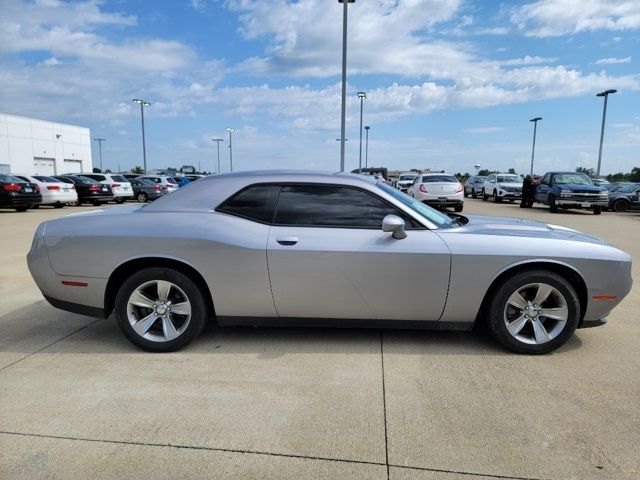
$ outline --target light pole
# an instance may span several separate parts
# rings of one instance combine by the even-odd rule
[[[340,142],[341,146],[340,161],[340,170],[341,172],[345,170],[345,158],[346,116],[346,76],[347,54],[347,28],[348,6],[349,2],[354,4],[355,0],[338,0],[338,3],[343,3],[343,34],[342,57],[342,82],[341,105],[341,133]]]
[[[225,129],[229,134],[229,148],[230,168],[230,172],[233,172],[233,168],[232,151],[232,134],[235,130],[229,127]]]
[[[366,92],[359,91],[356,96],[360,99],[360,130],[359,153],[359,169],[358,173],[361,173],[362,163],[362,137],[363,131],[362,133],[363,127],[363,102],[366,97]]]
[[[99,144],[99,148],[100,168],[102,174],[103,172],[102,153],[102,142],[107,140],[104,138],[94,138],[93,140],[98,142]]]
[[[537,122],[543,119],[541,118],[543,117],[536,117],[532,119],[530,119],[530,122],[534,122],[533,144],[532,149],[531,164],[530,171],[530,175],[534,175],[533,174],[534,156],[535,152],[536,133],[537,129]]]
[[[142,134],[143,156],[143,165],[144,173],[146,176],[147,172],[146,149],[145,140],[144,116],[144,107],[152,105],[150,103],[142,99],[133,99],[132,102],[140,104],[141,114]]]
[[[211,140],[217,143],[217,173],[220,174],[221,165],[220,164],[220,142],[224,142],[224,139],[220,138],[214,138]]]
[[[365,168],[368,168],[368,144],[369,132],[370,126],[365,126],[366,135],[365,148]]]
[[[601,168],[601,159],[602,153],[604,132],[605,126],[606,115],[608,95],[613,94],[618,91],[614,89],[610,89],[599,93],[595,96],[604,97],[603,113],[602,118],[601,131],[599,149],[597,169],[596,176],[599,177]]]

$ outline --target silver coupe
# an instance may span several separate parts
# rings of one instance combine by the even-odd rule
[[[632,288],[630,255],[601,240],[568,228],[520,219],[440,213],[392,187],[357,175],[304,172],[263,171],[226,174],[204,178],[145,206],[126,206],[71,215],[40,224],[27,257],[31,274],[46,299],[57,308],[98,317],[114,315],[124,335],[137,346],[152,351],[172,351],[184,346],[198,335],[210,319],[221,325],[308,325],[467,330],[482,322],[500,343],[514,352],[540,354],[557,349],[579,328],[599,325]]]

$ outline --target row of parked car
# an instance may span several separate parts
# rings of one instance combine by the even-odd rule
[[[624,211],[629,209],[640,208],[640,183],[597,185],[586,174],[578,172],[548,172],[543,176],[532,181],[526,193],[525,206],[531,206],[534,202],[548,206],[551,214],[567,208],[592,210],[594,214],[599,214],[604,210]],[[522,201],[524,177],[516,174],[506,173],[496,173],[486,176],[472,176],[462,185],[454,175],[439,173],[423,173],[405,172],[399,176],[395,186],[410,196],[434,207],[453,207],[456,212],[462,212],[464,205],[464,198],[471,196],[486,201],[490,199],[496,203]]]
[[[154,200],[193,181],[185,177],[175,177],[163,175],[107,174],[83,173],[48,176],[44,175],[0,174],[0,208],[12,208],[21,213],[31,208],[37,208],[41,205],[51,205],[58,209],[68,204],[79,205],[90,203],[96,206],[109,202],[122,203],[128,200],[136,200],[143,203]],[[201,176],[194,176],[195,181]]]

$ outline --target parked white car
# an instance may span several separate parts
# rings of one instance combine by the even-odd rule
[[[32,175],[13,174],[13,176],[21,179],[27,182],[36,183],[39,187],[42,198],[42,202],[38,205],[52,205],[56,208],[61,208],[67,203],[75,203],[79,199],[74,185],[65,183],[51,177],[40,175],[30,176]]]
[[[497,173],[489,175],[485,181],[482,193],[482,199],[486,201],[490,197],[492,197],[494,202],[498,203],[504,200],[508,200],[512,202],[515,200],[520,200],[522,196],[522,184],[523,180],[521,176],[514,174]]]
[[[418,175],[417,173],[413,172],[404,172],[400,174],[398,179],[396,183],[396,187],[403,192],[407,192],[408,189]]]
[[[464,200],[464,188],[454,175],[442,173],[428,173],[417,176],[407,190],[408,195],[428,205],[440,207],[453,207],[456,212],[462,212]]]
[[[122,203],[129,199],[133,199],[134,196],[132,187],[128,179],[121,175],[117,174],[107,174],[85,173],[80,174],[85,177],[90,178],[102,184],[106,184],[111,187],[114,197],[114,201],[117,203]]]
[[[179,185],[173,178],[163,175],[149,175],[140,177],[139,178],[149,179],[155,183],[167,188],[167,192],[171,193],[178,190]]]

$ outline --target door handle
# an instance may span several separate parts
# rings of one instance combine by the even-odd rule
[[[298,237],[279,237],[275,240],[281,245],[286,246],[291,246],[297,244],[298,240]]]

